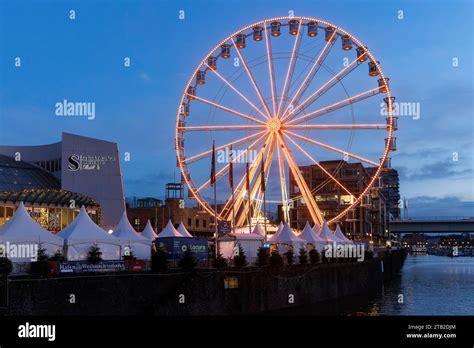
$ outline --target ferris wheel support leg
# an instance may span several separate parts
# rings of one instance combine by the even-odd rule
[[[242,188],[246,180],[245,173],[235,189],[235,193],[236,198],[234,203],[234,209],[237,216],[241,205],[244,198],[244,192]],[[255,174],[258,161],[260,159],[267,147],[264,145],[259,151],[256,157],[256,160],[250,164],[249,180],[251,183]],[[228,218],[229,212],[233,209],[229,209],[229,205],[232,204],[229,199],[224,206],[223,210],[224,218]],[[269,145],[268,144],[268,139],[267,137],[265,144]]]
[[[277,146],[277,155],[279,168],[281,192],[282,200],[283,218],[286,223],[290,223],[289,214],[288,196],[287,191],[286,184],[286,180],[284,164],[280,151],[280,146]]]
[[[321,212],[314,199],[309,188],[308,187],[292,155],[289,150],[285,141],[281,135],[279,135],[280,142],[282,149],[283,153],[286,158],[291,171],[303,196],[306,205],[312,218],[314,223],[320,226],[323,224],[324,219]]]
[[[251,209],[251,205],[256,195],[260,190],[261,185],[261,181],[257,179],[254,185],[250,191],[249,193],[250,197],[249,202],[245,203],[244,201],[244,205],[247,204],[247,207],[244,208],[244,212],[249,210],[247,209]],[[273,134],[271,137],[270,143],[271,142],[269,147],[268,148],[267,155],[265,159],[264,167],[265,171],[267,171],[270,165],[272,160],[275,143],[275,140]],[[262,155],[256,163],[254,174],[254,176],[259,166],[260,161],[262,161],[263,156],[263,152]],[[239,225],[244,222],[243,221],[242,215],[241,215],[238,220],[238,225]],[[250,203],[250,208],[248,206]],[[253,180],[253,175],[252,178]]]

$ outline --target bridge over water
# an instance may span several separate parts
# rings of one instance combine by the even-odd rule
[[[419,218],[413,219],[395,220],[390,222],[391,233],[449,233],[474,232],[474,217],[464,218],[446,218],[440,217],[438,218]]]

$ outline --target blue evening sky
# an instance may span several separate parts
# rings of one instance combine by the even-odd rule
[[[473,147],[474,124],[473,107],[473,4],[471,0],[437,1],[410,0],[406,1],[265,1],[261,0],[243,1],[154,1],[148,0],[126,1],[43,1],[0,0],[0,144],[36,145],[57,142],[62,131],[118,142],[121,152],[131,152],[131,162],[122,162],[126,196],[163,196],[165,183],[179,179],[174,150],[174,131],[177,106],[184,87],[199,61],[222,39],[244,26],[262,19],[287,15],[291,9],[297,15],[324,19],[340,26],[361,39],[381,62],[385,74],[391,78],[392,92],[398,101],[420,103],[421,117],[417,120],[407,116],[399,118],[398,151],[392,155],[392,166],[399,170],[401,178],[401,195],[409,200],[410,214],[422,216],[435,215],[474,216]],[[96,102],[96,119],[90,122],[84,118],[60,118],[54,115],[56,102],[64,100]],[[123,62],[125,57],[131,57],[131,66],[125,69]],[[76,20],[69,20],[69,10],[76,10]],[[21,57],[21,68],[15,67],[15,57]],[[185,20],[178,19],[180,9],[185,11]],[[399,19],[399,10],[403,10],[403,19]],[[454,57],[459,66],[453,66]],[[209,176],[204,169],[201,175]]]

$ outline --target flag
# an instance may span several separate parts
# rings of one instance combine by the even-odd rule
[[[233,153],[232,146],[231,144],[230,151],[229,168],[229,184],[233,192],[234,185],[233,176]]]
[[[247,161],[246,166],[246,190],[248,193],[250,186],[249,169],[249,164]]]
[[[264,193],[266,189],[265,180],[264,160],[263,156],[262,155],[261,168],[261,172],[260,170],[261,178],[261,192]]]
[[[215,141],[213,141],[212,154],[211,170],[210,179],[210,184],[213,185],[215,184],[216,180],[216,171],[215,154]]]

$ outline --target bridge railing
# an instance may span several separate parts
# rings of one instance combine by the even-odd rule
[[[474,217],[464,216],[418,216],[416,217],[412,217],[404,219],[394,219],[389,222],[413,222],[434,221],[473,221]]]

